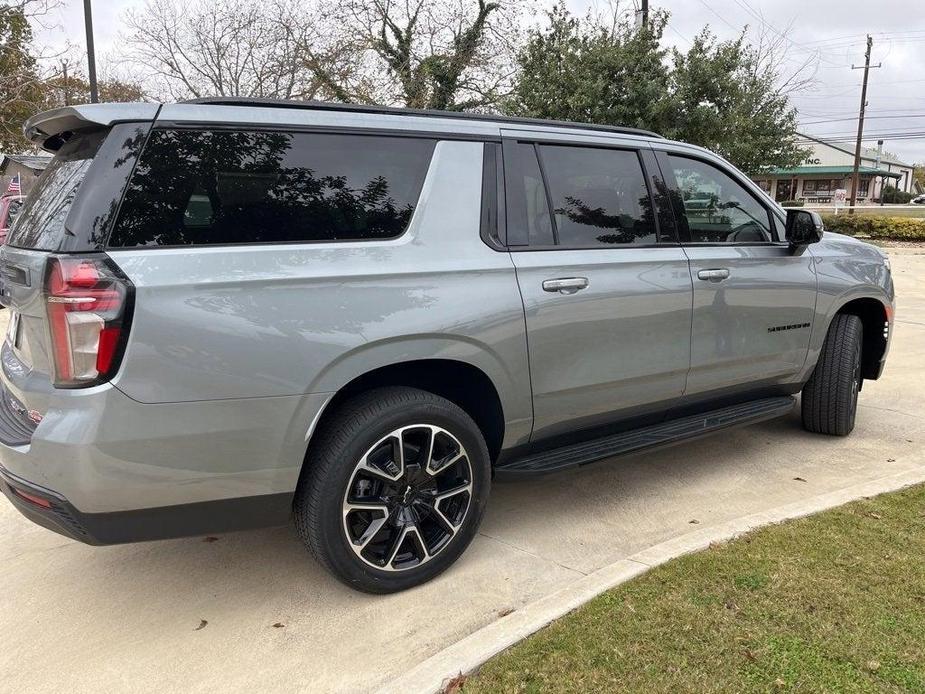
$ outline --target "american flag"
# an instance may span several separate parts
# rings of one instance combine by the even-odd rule
[[[10,181],[6,193],[8,194],[12,193],[17,194],[21,194],[21,188],[20,175],[18,172]]]

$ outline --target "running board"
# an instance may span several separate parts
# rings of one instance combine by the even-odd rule
[[[788,395],[761,399],[669,421],[621,433],[537,453],[496,466],[496,474],[500,477],[547,473],[583,465],[603,459],[633,453],[641,450],[664,446],[703,436],[725,428],[756,423],[786,415],[793,409],[796,399]]]

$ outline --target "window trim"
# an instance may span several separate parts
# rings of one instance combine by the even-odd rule
[[[708,242],[691,240],[690,231],[684,211],[678,210],[675,202],[682,194],[668,156],[672,156],[694,160],[719,170],[743,188],[768,215],[768,219],[772,234],[779,239],[779,219],[774,210],[763,202],[743,181],[742,177],[710,158],[680,150],[653,148],[664,181],[675,194],[672,198],[675,222],[681,247],[790,247],[786,240],[726,242]],[[749,180],[752,185],[756,184]]]
[[[506,233],[505,212],[502,205],[504,189],[503,176],[503,159],[501,143],[484,142],[483,150],[480,225],[480,237],[485,244],[496,251],[506,251]]]
[[[265,125],[254,127],[232,123],[185,122],[176,124],[162,121],[156,123],[148,130],[143,147],[135,159],[131,172],[123,188],[118,208],[99,249],[106,252],[130,252],[177,249],[196,251],[214,248],[232,248],[274,246],[300,246],[329,244],[334,245],[352,244],[389,243],[402,241],[407,235],[418,207],[426,180],[433,165],[436,148],[441,139],[432,134],[417,133],[408,135],[403,131],[393,130],[384,130],[380,132],[371,132],[361,128],[320,127],[312,126]],[[414,211],[408,224],[400,234],[383,238],[351,238],[300,240],[226,242],[205,244],[180,244],[112,246],[110,240],[120,218],[130,182],[140,161],[156,132],[178,130],[211,131],[233,131],[334,135],[352,135],[378,137],[398,137],[408,139],[421,139],[433,141]],[[463,139],[459,138],[441,138],[446,139]]]
[[[507,196],[510,192],[507,188],[507,181],[509,174],[513,177],[517,173],[515,164],[516,156],[514,148],[522,145],[530,148],[544,185],[544,197],[546,195],[547,213],[551,214],[550,204],[547,190],[540,166],[537,152],[533,141],[516,138],[503,138],[501,143],[502,157],[504,167],[501,173],[502,182],[504,180],[502,207],[504,211],[505,236],[506,250],[511,251],[529,250],[539,248],[556,248],[556,246],[548,246],[530,245],[529,231],[526,227],[520,228],[508,224],[508,217],[513,207],[508,201]]]
[[[543,181],[547,205],[553,231],[554,245],[531,245],[528,237],[524,244],[507,244],[507,250],[511,252],[536,251],[611,251],[637,249],[653,249],[679,246],[679,242],[676,228],[663,230],[659,213],[649,179],[650,173],[646,166],[644,154],[652,150],[646,145],[634,146],[623,144],[590,143],[556,139],[552,140],[539,140],[520,137],[504,137],[503,145],[529,145],[533,147]],[[584,246],[567,246],[559,243],[558,229],[545,165],[541,151],[541,146],[623,151],[635,153],[653,212],[653,216],[656,238],[667,237],[665,241],[643,244],[623,244]],[[661,172],[653,171],[650,175],[655,176]],[[658,175],[659,179],[664,180],[664,176]]]
[[[662,174],[653,149],[644,149],[639,151],[640,159],[649,192],[651,202],[655,216],[657,238],[666,237],[668,238],[656,244],[647,245],[644,247],[679,246],[680,242],[678,226],[669,199],[667,209],[660,205],[653,189],[655,179],[659,181],[668,189],[669,185]]]
[[[558,230],[558,224],[555,216],[554,207],[543,155],[539,145],[535,142],[532,144],[539,167],[540,175],[543,183],[552,232],[553,240],[553,245],[558,248],[561,247]],[[529,244],[529,236],[528,238],[528,246]]]

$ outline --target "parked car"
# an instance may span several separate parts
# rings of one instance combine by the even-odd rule
[[[912,198],[911,202],[915,204],[925,204],[925,194],[921,195],[919,195],[913,198]]]
[[[56,155],[25,205],[0,259],[13,316],[1,353],[0,476],[9,500],[31,520],[82,542],[108,544],[294,523],[318,561],[351,587],[377,593],[401,590],[435,577],[458,558],[476,534],[493,480],[553,472],[788,414],[802,391],[802,423],[808,431],[841,436],[852,432],[861,383],[879,378],[887,355],[895,301],[889,263],[876,247],[823,230],[818,214],[776,207],[743,173],[707,150],[639,130],[471,115],[240,99],[208,99],[185,103],[75,106],[39,114],[25,125],[28,138]]]

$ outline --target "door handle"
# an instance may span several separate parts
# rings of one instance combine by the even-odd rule
[[[564,294],[572,294],[582,289],[586,288],[589,284],[589,280],[584,277],[573,277],[571,278],[565,278],[551,279],[543,281],[542,286],[543,290],[549,292],[558,292]]]
[[[728,278],[730,274],[729,270],[725,268],[720,268],[718,269],[706,269],[698,271],[697,275],[700,280],[705,280],[717,282]]]

